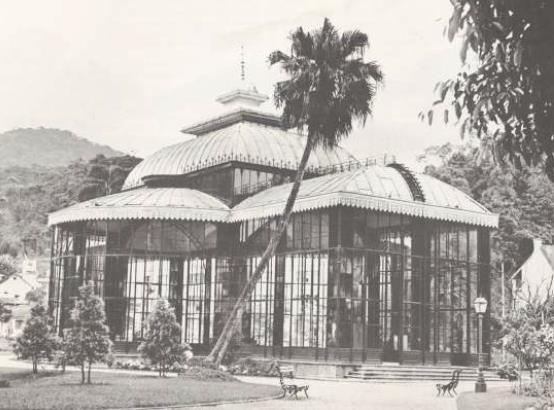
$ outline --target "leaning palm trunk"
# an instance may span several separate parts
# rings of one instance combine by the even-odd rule
[[[280,217],[276,231],[274,231],[257,267],[240,294],[233,308],[215,345],[206,360],[212,362],[217,366],[220,365],[227,351],[229,344],[232,339],[237,325],[239,321],[239,317],[238,313],[243,309],[250,297],[256,285],[260,279],[270,260],[274,255],[278,244],[288,224],[294,206],[310,155],[314,145],[314,139],[313,135],[308,135],[306,145],[300,162],[298,167],[293,185],[288,197],[285,208],[281,217]]]

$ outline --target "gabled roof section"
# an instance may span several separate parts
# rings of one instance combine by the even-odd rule
[[[511,275],[511,279],[515,279],[520,273],[521,275],[522,270],[526,265],[531,264],[534,259],[538,257],[540,258],[544,257],[549,266],[551,267],[552,273],[554,273],[554,244],[543,244],[542,239],[534,238],[533,241],[533,248],[531,253],[519,267],[515,269]]]
[[[553,272],[554,270],[554,245],[543,245],[542,247],[542,251],[547,259],[550,265],[553,267]]]

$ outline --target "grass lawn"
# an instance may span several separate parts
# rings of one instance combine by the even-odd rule
[[[80,373],[76,372],[37,378],[27,377],[19,371],[0,370],[0,380],[11,374],[11,387],[0,389],[0,409],[87,409],[176,405],[218,401],[223,400],[228,401],[269,397],[278,394],[280,390],[277,382],[272,386],[257,385],[236,381],[198,380],[187,377],[160,378],[152,376],[97,372],[92,374],[93,385],[80,385]]]
[[[461,393],[457,401],[458,410],[521,410],[533,404],[537,401],[537,398],[522,396],[517,396],[511,392],[511,388],[491,388],[488,392],[484,393],[465,392]]]

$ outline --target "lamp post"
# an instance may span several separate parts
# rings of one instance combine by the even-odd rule
[[[479,297],[475,299],[474,304],[475,311],[478,316],[479,330],[478,353],[478,365],[479,367],[477,380],[475,384],[475,392],[478,393],[486,392],[486,384],[483,373],[482,356],[483,345],[482,334],[483,330],[482,321],[487,308],[487,301],[484,297]]]

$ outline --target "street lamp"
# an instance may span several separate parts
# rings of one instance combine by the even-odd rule
[[[483,373],[482,358],[483,343],[482,338],[483,327],[482,325],[483,315],[485,314],[487,307],[487,301],[484,297],[479,297],[475,299],[474,304],[475,311],[478,316],[479,330],[478,353],[478,365],[479,367],[477,380],[475,384],[475,392],[478,393],[486,392],[486,385]]]

